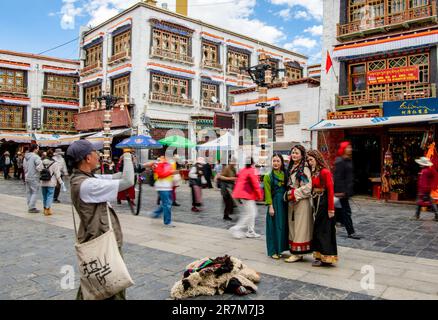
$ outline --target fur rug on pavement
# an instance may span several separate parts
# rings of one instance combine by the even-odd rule
[[[231,293],[242,295],[256,292],[257,288],[256,283],[260,282],[260,275],[254,270],[249,268],[238,259],[227,255],[223,257],[201,259],[193,262],[186,267],[182,280],[176,282],[171,291],[171,297],[174,299],[183,299],[202,295],[211,296],[218,294]]]

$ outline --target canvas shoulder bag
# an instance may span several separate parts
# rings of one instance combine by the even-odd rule
[[[81,289],[84,300],[101,300],[106,299],[127,288],[134,284],[121,255],[118,246],[113,228],[109,211],[109,206],[107,202],[107,213],[109,226],[109,230],[100,236],[85,243],[79,243],[73,204],[72,210],[76,241],[75,246],[80,274],[80,281]]]

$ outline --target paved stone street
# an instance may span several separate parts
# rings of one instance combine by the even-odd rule
[[[407,220],[415,209],[411,206],[392,205],[357,198],[352,205],[354,220],[358,232],[365,237],[359,241],[346,238],[345,231],[339,229],[338,238],[340,261],[336,268],[325,269],[311,268],[309,256],[305,262],[290,265],[266,257],[264,238],[236,240],[231,239],[226,229],[234,223],[222,221],[220,193],[216,190],[205,190],[204,195],[206,208],[201,214],[190,213],[190,199],[188,187],[184,185],[178,193],[179,202],[183,205],[172,212],[177,226],[172,230],[161,227],[163,222],[146,217],[146,212],[152,210],[155,205],[156,194],[151,187],[144,188],[142,215],[138,217],[131,215],[126,203],[116,207],[117,212],[124,213],[120,216],[125,239],[124,254],[129,270],[136,284],[128,290],[128,299],[169,299],[171,286],[180,278],[185,266],[196,258],[229,254],[237,257],[262,274],[262,280],[257,294],[247,296],[242,299],[438,299],[438,272],[437,223],[432,220],[432,213],[425,214],[424,220],[417,222]],[[0,279],[0,299],[75,299],[76,290],[62,290],[60,284],[61,268],[66,265],[76,266],[74,247],[74,234],[68,193],[61,196],[62,203],[54,206],[55,216],[30,215],[26,212],[23,183],[0,180]],[[365,265],[373,266],[376,274],[376,286],[364,291],[359,284],[363,276],[360,269]],[[264,207],[260,205],[256,228],[258,232],[264,233]],[[213,299],[237,299],[231,295],[224,295]]]

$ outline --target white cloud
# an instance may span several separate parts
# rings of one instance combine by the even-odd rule
[[[289,8],[285,8],[287,9],[284,9],[276,13],[276,15],[280,17],[285,21],[287,21],[291,19],[291,9]]]
[[[301,12],[305,12],[312,17],[318,20],[321,20],[323,15],[323,0],[270,0],[271,3],[275,5],[288,5],[289,8],[297,8],[302,7],[306,9],[306,11],[298,11]],[[298,14],[302,16],[303,16],[303,13]]]
[[[294,13],[294,18],[299,20],[300,19],[310,20],[311,18],[311,16],[306,12],[308,11],[304,11],[300,10]]]
[[[285,44],[284,47],[285,49],[295,51],[299,50],[299,48],[311,49],[317,46],[319,44],[316,40],[301,36],[296,36],[292,41],[292,42]]]
[[[220,0],[198,0],[189,4],[189,16],[212,24],[233,31],[265,41],[273,43],[278,43],[286,39],[285,33],[278,28],[270,25],[260,20],[252,18],[256,4],[256,0],[238,0],[231,2]],[[125,9],[140,1],[138,0],[81,0],[81,5],[77,5],[80,0],[63,0],[61,27],[74,28],[76,17],[82,13],[87,13],[90,17],[88,25],[95,26],[110,18]],[[159,0],[157,4],[161,7],[161,3],[168,3],[168,10],[175,11],[175,0]]]
[[[322,36],[323,32],[323,26],[321,25],[316,25],[305,29],[304,32],[306,32],[312,34],[314,36]]]
[[[63,6],[62,6],[60,14],[62,15],[61,20],[61,28],[64,29],[74,29],[75,27],[75,22],[76,16],[80,15],[82,11],[82,8],[78,7],[75,6],[76,0],[63,0]]]

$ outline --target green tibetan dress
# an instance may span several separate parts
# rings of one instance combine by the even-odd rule
[[[279,255],[284,251],[289,250],[288,241],[288,227],[287,218],[288,214],[287,205],[283,198],[285,191],[286,193],[285,180],[285,173],[282,171],[273,170],[270,174],[265,175],[264,179],[265,201],[266,205],[268,205],[266,216],[266,234],[267,252],[268,256],[272,256],[275,254]],[[275,213],[273,217],[269,214],[269,205],[273,205]]]

